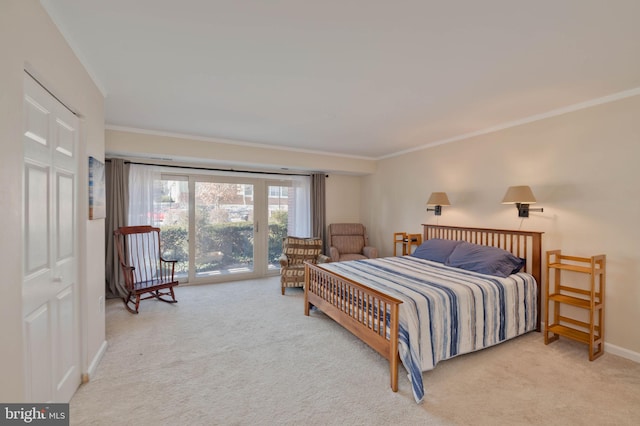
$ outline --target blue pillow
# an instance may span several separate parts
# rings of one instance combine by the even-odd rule
[[[433,239],[429,239],[420,245],[414,252],[412,256],[423,259],[441,263],[445,263],[450,255],[458,244],[459,244],[463,241],[457,240]]]
[[[494,276],[505,277],[518,272],[525,264],[525,259],[517,257],[505,250],[495,247],[478,245],[466,242],[460,242],[454,249],[445,263],[445,265]]]

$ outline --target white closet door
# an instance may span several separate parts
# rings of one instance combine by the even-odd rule
[[[25,73],[24,86],[24,127],[23,140],[24,148],[23,241],[24,247],[23,268],[24,351],[26,370],[26,400],[30,402],[68,402],[81,382],[80,355],[79,299],[77,277],[77,159],[78,118]]]

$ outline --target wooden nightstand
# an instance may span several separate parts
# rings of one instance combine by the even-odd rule
[[[412,246],[419,247],[422,243],[422,234],[410,234],[403,232],[395,232],[394,235],[394,256],[397,256],[397,245],[402,243],[402,256],[407,255],[412,253]]]

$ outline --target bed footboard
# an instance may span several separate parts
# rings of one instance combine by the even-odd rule
[[[390,386],[395,393],[398,388],[398,329],[400,300],[341,276],[322,269],[314,264],[305,263],[305,315],[309,316],[310,307],[315,306],[328,316],[351,332],[388,360],[390,367]]]

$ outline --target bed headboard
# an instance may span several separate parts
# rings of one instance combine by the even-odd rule
[[[506,250],[519,257],[527,259],[523,269],[534,277],[537,283],[537,309],[538,315],[537,328],[540,332],[541,310],[542,264],[542,247],[541,240],[543,232],[481,228],[463,227],[427,224],[423,224],[423,236],[425,241],[429,239],[436,238],[451,240],[461,240],[476,244],[497,247]]]

